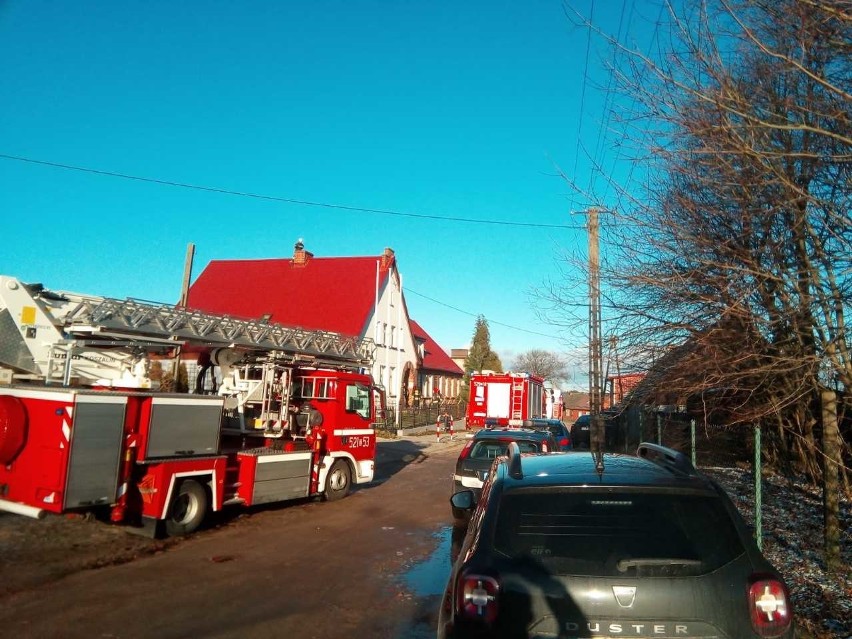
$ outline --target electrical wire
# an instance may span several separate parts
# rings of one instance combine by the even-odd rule
[[[406,286],[403,292],[409,293],[445,307],[457,312],[473,317],[478,317],[480,314],[469,312],[436,299],[413,290]],[[523,328],[493,320],[488,319],[488,323],[500,326],[514,330],[555,340],[560,339],[555,336]]]
[[[582,230],[586,228],[581,225],[568,225],[505,221],[422,214],[383,209],[371,208],[306,200],[199,185],[156,178],[147,177],[56,162],[0,153],[0,158],[8,160],[104,176],[193,190],[304,206],[317,207],[352,212],[367,213],[451,222],[517,227],[569,230]]]

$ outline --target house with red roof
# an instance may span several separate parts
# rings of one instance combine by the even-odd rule
[[[300,240],[295,244],[293,258],[225,260],[212,260],[188,289],[187,307],[203,311],[250,319],[262,318],[275,323],[312,330],[322,330],[374,340],[376,347],[371,371],[375,381],[386,389],[388,405],[397,407],[409,405],[418,382],[417,373],[421,357],[411,329],[394,250],[387,248],[378,256],[348,257],[315,257]]]
[[[464,374],[462,369],[453,360],[416,321],[410,320],[411,333],[414,337],[418,354],[417,395],[424,400],[437,400],[457,398],[461,389]]]

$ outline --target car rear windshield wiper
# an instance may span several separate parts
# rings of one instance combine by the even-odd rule
[[[650,567],[700,567],[703,561],[683,558],[632,558],[630,559],[622,559],[617,562],[616,567],[619,572],[626,572],[629,568]]]

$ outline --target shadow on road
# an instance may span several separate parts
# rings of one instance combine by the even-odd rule
[[[377,445],[375,474],[373,484],[382,483],[409,465],[420,463],[429,457],[424,451],[430,446],[426,441],[422,442],[405,439],[380,441]],[[369,483],[363,487],[369,487]]]

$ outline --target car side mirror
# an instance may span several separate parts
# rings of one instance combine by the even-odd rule
[[[476,505],[476,500],[473,491],[469,490],[465,490],[453,494],[450,500],[453,507],[463,510],[472,510]]]

